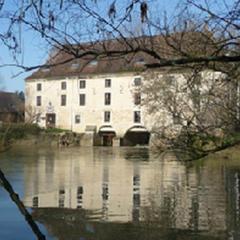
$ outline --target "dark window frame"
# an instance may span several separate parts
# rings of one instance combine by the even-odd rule
[[[67,88],[67,82],[66,81],[62,81],[61,84],[61,90],[66,90]]]
[[[37,91],[42,91],[42,84],[41,83],[37,83]]]
[[[42,106],[42,97],[41,96],[37,96],[36,99],[36,106]]]
[[[85,89],[86,87],[86,80],[80,80],[79,83],[79,88],[81,89]]]
[[[141,103],[141,93],[137,92],[135,93],[134,94],[134,104],[136,105],[140,105]]]
[[[112,84],[112,83],[111,79],[105,79],[105,88],[111,88]]]
[[[104,104],[107,105],[111,105],[111,93],[107,92],[109,93],[105,93],[104,96]]]
[[[81,106],[85,106],[86,104],[86,94],[79,94],[79,105]]]
[[[66,106],[67,104],[67,96],[68,95],[64,94],[62,95],[61,96],[61,106]]]
[[[134,116],[133,117],[134,123],[141,123],[141,111],[134,111]]]
[[[80,124],[81,122],[81,118],[80,114],[76,114],[75,117],[75,124]]]
[[[111,122],[111,112],[109,111],[104,111],[104,122],[107,123]]]

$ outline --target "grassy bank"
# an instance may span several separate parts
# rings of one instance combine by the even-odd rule
[[[183,132],[175,138],[171,139],[162,137],[160,136],[153,140],[153,146],[149,145],[154,152],[159,152],[172,151],[177,155],[179,160],[186,161],[194,160],[202,158],[208,155],[236,145],[240,144],[240,132],[230,132],[222,134],[209,134],[196,132],[186,131],[188,132]]]
[[[34,124],[16,123],[18,124],[2,124],[0,127],[0,151],[3,151],[15,144],[20,145],[34,145],[51,146],[53,145],[58,146],[59,140],[62,136],[71,144],[77,144],[79,141],[79,135],[67,130],[54,128],[44,129],[39,127],[38,125]]]
[[[12,123],[10,124],[2,124],[0,127],[0,152],[2,149],[2,151],[10,147],[13,143],[14,142],[21,139],[24,139],[31,135],[38,136],[42,130],[37,125],[33,124],[16,123]]]
[[[196,134],[192,140],[192,145],[195,150],[195,151],[201,158],[201,155],[207,155],[211,153],[217,152],[225,149],[239,144],[240,142],[240,133],[238,132],[234,132],[230,133],[220,137],[214,136],[200,136],[202,135],[196,136]]]
[[[83,141],[83,134],[74,133],[68,130],[53,128],[44,129],[35,124],[17,123],[19,124],[4,124],[0,125],[0,152],[7,149],[13,145],[30,146],[35,145],[43,147],[62,146],[79,146]],[[178,156],[180,160],[192,160],[201,158],[208,155],[230,147],[235,145],[240,144],[240,132],[234,132],[220,136],[213,136],[195,133],[191,134],[189,132],[180,138],[176,145],[172,146],[171,150],[176,151]],[[156,149],[155,151],[162,152],[162,149]]]

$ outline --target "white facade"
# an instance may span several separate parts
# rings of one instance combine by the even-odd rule
[[[111,143],[109,145],[121,145],[120,141],[128,132],[148,133],[157,131],[179,129],[196,115],[192,98],[193,90],[189,92],[187,80],[189,77],[186,72],[182,73],[166,71],[168,72],[149,72],[142,73],[142,76],[132,72],[109,74],[91,74],[79,77],[73,77],[26,79],[26,121],[36,115],[34,120],[42,127],[47,127],[49,126],[74,131],[72,132],[85,133],[93,132],[95,134],[104,132],[106,139],[101,139],[101,145],[108,145],[103,143],[110,138]],[[201,85],[199,85],[199,97],[206,102],[212,90],[216,88],[221,89],[218,80],[222,74],[218,72],[203,71],[201,74]],[[138,143],[136,144],[144,144],[148,143],[149,136]],[[181,119],[181,123],[177,123],[178,118]],[[89,145],[93,145],[93,139],[92,141]],[[152,107],[154,111],[148,109]],[[174,132],[170,134],[174,136]]]
[[[26,119],[31,118],[30,114],[32,113],[38,115],[36,122],[42,127],[46,127],[47,123],[46,114],[56,114],[55,127],[70,130],[81,133],[86,132],[87,126],[95,126],[97,131],[102,127],[110,125],[118,137],[123,137],[127,130],[135,126],[144,126],[144,120],[141,111],[141,104],[134,104],[134,92],[140,87],[135,85],[135,79],[138,82],[141,77],[132,73],[125,73],[123,74],[92,75],[85,78],[74,77],[70,78],[34,79],[26,80]],[[110,93],[110,104],[105,104],[105,94]],[[61,99],[64,94],[66,97],[66,104],[62,107]],[[80,103],[80,95],[85,94],[85,103]],[[137,115],[140,111],[140,118],[138,119],[134,118],[134,114]],[[85,81],[85,86],[82,82],[82,88],[80,88],[80,81]],[[63,82],[66,82],[66,89],[62,89],[64,84]],[[31,108],[31,113],[28,113],[28,108]],[[110,119],[105,119],[109,117],[109,113],[105,113],[110,111]],[[41,101],[38,106],[37,101]],[[37,100],[37,98],[41,98],[41,100]]]

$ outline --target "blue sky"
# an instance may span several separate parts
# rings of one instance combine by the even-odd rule
[[[27,76],[31,74],[30,72],[25,72],[21,73],[23,70],[15,67],[1,67],[1,65],[5,64],[9,64],[13,63],[12,56],[9,52],[3,45],[0,41],[0,88],[8,91],[24,91],[24,80]],[[48,54],[49,49],[44,41],[38,34],[24,30],[22,32],[22,53],[19,57],[20,61],[29,66],[37,65],[45,62]],[[162,13],[164,10],[172,12],[174,9],[175,4],[179,2],[179,0],[149,0],[152,4],[154,10],[154,11]],[[104,1],[104,4],[108,4],[113,1]],[[14,2],[15,0],[9,0],[8,4],[12,1]],[[13,6],[9,5],[7,6],[11,8]],[[107,7],[105,9],[107,12]]]
[[[22,53],[19,57],[22,62],[26,65],[30,66],[40,64],[45,62],[47,56],[47,52],[43,42],[40,38],[29,33],[23,33],[25,34],[22,45]],[[16,67],[2,67],[0,70],[0,89],[3,88],[4,90],[13,92],[16,91],[24,91],[24,80],[27,76],[31,74],[30,72],[25,72],[21,69]],[[12,55],[9,50],[2,46],[0,46],[0,65],[5,64],[9,64],[13,63]]]
[[[25,72],[21,69],[16,67],[5,67],[6,64],[11,64],[15,63],[13,60],[13,55],[4,45],[0,40],[0,90],[11,91],[11,92],[18,91],[24,91],[24,79],[31,73]],[[21,53],[17,55],[17,60],[18,58],[20,64],[23,63],[26,65],[30,66],[42,63],[44,63],[47,55],[46,46],[41,38],[35,33],[31,32],[26,29],[22,27],[21,48]],[[21,1],[10,0],[5,1],[6,5],[4,5],[3,11],[9,8],[9,9],[14,10]],[[1,27],[1,33],[9,26],[7,22],[2,19],[0,20]]]

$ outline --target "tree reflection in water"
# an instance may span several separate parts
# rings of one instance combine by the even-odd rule
[[[170,231],[169,229],[160,228],[153,224],[149,224],[148,222],[134,223],[130,222],[126,223],[108,222],[102,222],[92,221],[90,212],[82,210],[63,209],[55,208],[48,209],[38,208],[40,209],[35,209],[33,214],[36,220],[37,220],[44,224],[50,232],[60,240],[70,239],[75,240],[83,239],[84,240],[124,240],[128,239],[133,240],[173,240],[220,240],[226,239],[226,233],[220,233],[214,236],[209,236],[205,233],[198,232],[194,232],[187,230],[175,229]]]

